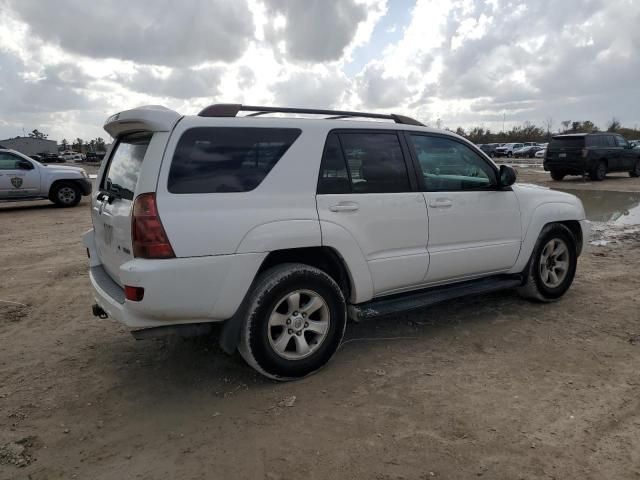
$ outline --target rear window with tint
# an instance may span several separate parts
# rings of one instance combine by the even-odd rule
[[[169,192],[178,194],[201,193],[244,192],[255,189],[262,181],[300,135],[301,129],[269,128],[210,127],[198,127],[187,130],[180,139],[176,148],[169,173],[168,186]]]
[[[151,137],[151,133],[139,133],[137,134],[132,134],[121,137],[117,140],[117,144],[112,154],[105,174],[101,186],[101,190],[109,192],[126,199],[132,200],[133,198],[144,156],[148,147]]]
[[[549,145],[549,149],[566,148],[583,148],[585,145],[585,137],[566,137],[564,138],[552,138],[552,139]]]

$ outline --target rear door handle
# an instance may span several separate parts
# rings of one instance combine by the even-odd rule
[[[335,212],[353,212],[358,210],[359,209],[359,205],[357,203],[353,202],[342,202],[340,203],[335,205],[331,205],[329,208],[330,211]]]
[[[452,206],[453,202],[449,199],[440,198],[440,199],[431,200],[428,205],[433,208],[447,208]]]

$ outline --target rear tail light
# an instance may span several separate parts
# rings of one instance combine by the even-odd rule
[[[152,259],[156,259],[175,258],[174,252],[162,224],[158,213],[155,193],[145,193],[136,197],[133,208],[132,223],[132,244],[134,257]]]
[[[143,300],[144,296],[144,287],[125,286],[125,298],[130,301],[138,302]]]

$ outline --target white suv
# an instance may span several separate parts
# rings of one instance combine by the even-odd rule
[[[462,138],[448,132],[431,129],[408,117],[354,112],[226,105],[209,106],[196,116],[185,116],[161,107],[144,107],[119,113],[106,120],[105,129],[116,139],[100,169],[92,204],[93,229],[83,236],[90,255],[90,276],[95,296],[94,315],[110,316],[131,327],[137,339],[174,332],[189,335],[207,332],[215,323],[223,323],[219,341],[226,352],[238,350],[250,365],[270,378],[282,380],[304,377],[325,365],[340,346],[348,316],[357,319],[414,309],[466,295],[513,287],[544,302],[560,298],[571,285],[588,227],[582,204],[575,196],[534,186],[514,185],[515,171],[507,166],[497,167],[481,150]],[[330,118],[268,117],[272,113],[323,115]],[[353,120],[358,117],[389,121]]]

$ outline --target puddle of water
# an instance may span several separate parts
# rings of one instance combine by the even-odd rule
[[[586,214],[588,220],[595,222],[600,222],[615,226],[623,226],[640,225],[640,193],[636,192],[615,192],[611,191],[575,190],[561,190],[575,195],[580,198],[584,206]]]

